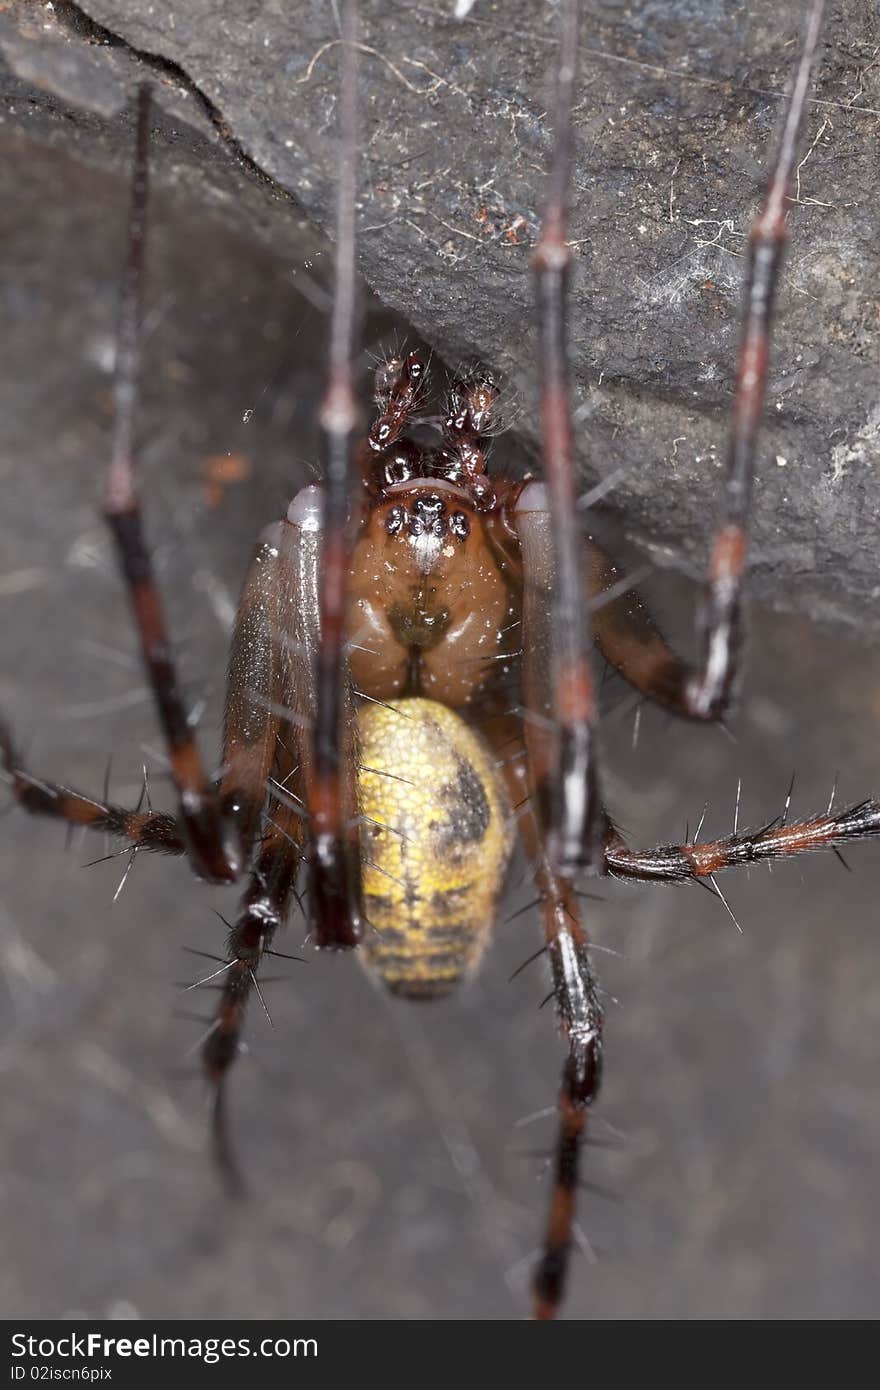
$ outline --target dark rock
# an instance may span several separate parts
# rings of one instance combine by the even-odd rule
[[[637,6],[593,0],[585,16],[571,235],[578,248],[571,315],[576,403],[584,483],[625,468],[612,500],[628,532],[660,560],[698,572],[704,561],[716,496],[735,352],[745,239],[770,156],[805,5],[781,0],[764,17],[745,5],[659,0]],[[124,178],[130,141],[127,95],[144,75],[156,79],[155,181],[168,194],[165,218],[222,222],[237,235],[235,257],[273,255],[288,266],[327,255],[296,209],[324,229],[330,224],[336,167],[335,116],[338,48],[331,5],[297,6],[295,23],[276,9],[193,0],[170,11],[142,0],[89,0],[85,5],[12,4],[0,17],[0,41],[7,62],[5,148],[20,152],[33,177],[13,177],[4,198],[5,215],[33,228],[59,215],[58,198],[74,206],[91,181],[82,166]],[[535,348],[528,267],[553,140],[548,121],[556,41],[557,7],[508,0],[502,9],[480,0],[460,19],[449,0],[432,8],[365,5],[361,78],[365,161],[358,204],[360,266],[369,285],[449,362],[476,358],[502,370],[517,400],[515,428],[533,448],[536,438]],[[877,327],[877,146],[880,71],[869,10],[857,0],[840,0],[829,19],[816,101],[809,108],[787,265],[783,277],[755,511],[753,591],[775,603],[830,620],[876,626],[876,533],[880,420]],[[39,238],[21,237],[22,263],[3,267],[7,285],[37,284],[27,253]],[[101,227],[109,248],[98,257],[112,286],[120,224],[108,214]],[[176,305],[203,294],[189,269],[185,282],[164,284]],[[72,164],[37,180],[38,147]]]

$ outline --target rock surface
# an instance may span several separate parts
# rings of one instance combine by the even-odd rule
[[[630,535],[661,561],[698,573],[705,560],[731,388],[745,239],[770,154],[804,7],[799,0],[781,0],[764,17],[748,5],[656,0],[640,5],[594,0],[585,7],[571,235],[577,249],[571,318],[583,485],[623,468],[612,502]],[[283,7],[107,0],[49,4],[14,2],[0,16],[8,176],[19,156],[32,177],[10,176],[4,215],[25,227],[70,214],[93,169],[124,180],[130,139],[129,93],[144,75],[155,79],[154,181],[169,197],[165,219],[220,222],[237,235],[235,257],[272,255],[287,268],[327,256],[298,210],[320,229],[329,226],[336,168],[335,113],[338,48],[331,5],[298,5],[295,26]],[[547,117],[555,57],[557,7],[520,1],[391,5],[364,5],[361,65],[364,161],[358,207],[360,265],[366,282],[450,363],[476,358],[501,370],[515,400],[515,431],[536,449],[535,349],[528,268],[553,141]],[[876,628],[880,367],[877,344],[879,67],[869,10],[857,0],[839,0],[829,18],[816,99],[809,109],[783,282],[755,507],[753,589],[771,602],[824,619]],[[18,238],[21,263],[4,265],[4,283],[39,290],[40,263],[28,263],[33,237]],[[181,307],[205,295],[192,271],[163,293]],[[109,215],[93,238],[107,237],[103,266],[115,267],[120,228]],[[59,160],[44,182],[36,171],[46,148]],[[24,325],[18,361],[30,356]],[[65,363],[71,380],[82,367],[76,358]]]

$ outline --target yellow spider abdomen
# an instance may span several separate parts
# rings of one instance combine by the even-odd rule
[[[427,699],[406,699],[362,707],[359,714],[360,753],[359,796],[363,827],[363,904],[368,926],[363,945],[366,960],[392,992],[414,998],[435,998],[447,993],[478,964],[491,930],[512,843],[510,808],[491,754],[482,739],[450,708]]]

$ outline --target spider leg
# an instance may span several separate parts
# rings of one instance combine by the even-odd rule
[[[558,1102],[558,1130],[553,1171],[553,1187],[544,1240],[543,1253],[533,1275],[534,1316],[540,1320],[554,1319],[562,1302],[573,1235],[581,1149],[587,1126],[589,1108],[598,1096],[602,1071],[602,1038],[603,1016],[597,992],[597,981],[590,964],[587,939],[579,917],[572,884],[554,872],[546,855],[538,851],[539,835],[534,815],[520,815],[520,830],[527,845],[531,847],[552,976],[553,991],[560,1028],[568,1043],[568,1054],[564,1064]]]
[[[553,1171],[553,1186],[542,1254],[534,1273],[532,1284],[534,1315],[539,1321],[555,1318],[563,1298],[574,1229],[581,1149],[587,1128],[589,1108],[597,1098],[601,1081],[603,1016],[596,979],[589,957],[589,941],[582,924],[572,882],[557,873],[548,858],[529,788],[522,729],[514,718],[507,716],[491,722],[486,732],[496,752],[515,813],[522,842],[533,867],[538,892],[559,1028],[569,1044],[559,1094],[558,1130]]]
[[[221,787],[224,810],[239,823],[244,844],[251,849],[262,820],[262,832],[254,847],[254,860],[238,918],[231,929],[220,979],[221,994],[216,1018],[202,1046],[202,1063],[215,1096],[213,1134],[216,1162],[234,1191],[242,1185],[228,1130],[226,1111],[226,1081],[239,1052],[245,1011],[253,990],[259,995],[258,969],[288,911],[302,861],[312,852],[309,810],[314,796],[315,752],[313,741],[319,697],[321,627],[319,614],[322,543],[320,486],[304,488],[290,503],[286,519],[269,525],[258,542],[244,585],[230,655],[224,730],[224,767]],[[356,793],[356,773],[349,775],[341,788],[345,856],[353,874],[359,868],[357,817],[351,802]],[[340,698],[346,769],[355,768],[354,717],[347,681]],[[326,945],[324,901],[312,898],[315,942]],[[345,912],[345,884],[331,883]]]
[[[9,781],[16,800],[28,813],[60,819],[71,825],[102,831],[126,839],[133,849],[181,855],[187,852],[187,844],[178,821],[171,814],[129,809],[109,802],[90,797],[59,784],[36,778],[25,769],[16,754],[8,728],[0,723],[0,761]]]
[[[321,709],[327,673],[324,661],[321,591],[326,554],[321,523],[322,489],[316,485],[303,489],[291,502],[285,522],[272,529],[277,539],[280,584],[280,613],[286,615],[280,639],[279,703],[273,710],[281,719],[280,735],[290,755],[290,773],[279,787],[281,795],[308,819],[309,913],[312,939],[318,947],[335,948],[356,945],[361,931],[360,841],[357,802],[357,726],[347,660],[342,668],[340,686],[334,689],[335,707],[338,711],[339,761],[332,776],[319,763]],[[326,809],[328,795],[332,796],[335,832],[328,849],[321,839],[324,822],[316,819],[315,808]]]
[[[589,576],[585,582],[577,564],[578,540],[575,523],[574,455],[566,375],[564,308],[571,253],[565,242],[565,211],[571,143],[571,111],[577,43],[578,4],[569,0],[564,13],[559,77],[556,149],[546,212],[534,263],[538,292],[542,364],[542,405],[547,508],[551,518],[552,573],[548,585],[553,596],[555,632],[542,647],[543,669],[537,671],[529,633],[528,601],[524,612],[525,662],[524,685],[529,753],[554,862],[568,871],[579,863],[598,869],[599,809],[594,747],[595,698],[590,662]],[[773,305],[786,234],[786,201],[821,23],[824,0],[813,0],[777,155],[765,199],[750,236],[745,316],[738,361],[735,398],[727,461],[723,517],[715,537],[700,624],[703,654],[699,667],[688,666],[670,651],[646,611],[629,596],[628,606],[619,599],[597,623],[599,641],[609,658],[642,691],[689,718],[717,720],[731,701],[742,638],[742,597],[748,523],[757,438],[766,392]],[[522,510],[535,504],[529,488],[520,499]]]
[[[742,603],[748,528],[758,433],[763,415],[767,383],[774,298],[786,240],[786,205],[822,18],[824,0],[813,0],[792,90],[786,108],[781,138],[762,207],[752,227],[749,244],[744,317],[737,364],[735,397],[727,452],[722,519],[716,532],[698,627],[703,648],[701,665],[693,667],[671,653],[653,624],[630,600],[630,622],[619,622],[623,604],[600,625],[602,645],[610,659],[639,689],[676,712],[698,720],[718,720],[730,704],[738,672],[743,626]],[[604,637],[611,632],[610,653]]]
[[[270,951],[277,930],[285,921],[303,853],[304,823],[301,814],[279,802],[267,817],[238,918],[228,937],[225,968],[219,975],[221,993],[215,1021],[202,1046],[202,1060],[206,1076],[214,1091],[213,1139],[216,1162],[228,1184],[235,1192],[243,1187],[226,1120],[225,1087],[229,1072],[239,1053],[245,1011],[252,991],[256,991],[261,1000],[257,972],[265,954]]]
[[[686,693],[693,670],[670,646],[637,589],[627,584],[613,560],[591,537],[586,545],[585,565],[595,641],[605,659],[635,688],[648,698],[678,714],[689,714]]]
[[[676,652],[667,640],[637,588],[629,584],[607,552],[591,537],[585,545],[585,573],[591,608],[595,642],[607,662],[632,686],[647,698],[677,715],[687,718],[700,718],[693,708],[689,695],[695,676],[693,666]]]
[[[268,779],[277,758],[281,726],[283,721],[281,675],[284,638],[290,624],[286,604],[291,597],[286,570],[286,524],[280,521],[266,528],[256,547],[243,584],[230,651],[227,672],[220,796],[224,814],[237,823],[244,854],[249,859],[266,801]]]
[[[282,634],[287,623],[287,605],[299,597],[291,592],[288,572],[295,567],[291,543],[283,538],[292,528],[280,523],[267,528],[256,549],[243,586],[229,658],[224,719],[223,762],[219,788],[223,819],[237,826],[242,856],[249,858],[266,800],[268,779],[277,755],[279,734],[284,719],[292,717],[281,707]],[[0,723],[0,758],[17,801],[29,812],[65,820],[70,824],[103,831],[128,840],[134,849],[183,854],[190,848],[184,827],[172,814],[129,809],[92,797],[30,775],[17,757],[9,730]]]
[[[572,141],[572,111],[576,69],[579,10],[578,0],[566,0],[563,12],[558,76],[555,151],[541,233],[533,259],[537,294],[540,344],[544,489],[533,484],[521,494],[516,526],[521,535],[538,492],[552,522],[544,531],[540,569],[533,545],[534,575],[541,574],[541,595],[527,578],[523,618],[526,736],[533,781],[554,864],[567,871],[582,864],[597,870],[601,862],[601,826],[595,752],[596,701],[591,659],[592,642],[589,606],[583,577],[575,491],[575,456],[569,392],[565,311],[572,253],[567,241],[566,216]],[[552,625],[543,622],[529,592],[544,602],[549,595],[553,609]]]
[[[310,770],[307,792],[312,845],[310,856],[311,909],[318,945],[340,948],[356,946],[363,933],[359,902],[359,857],[357,839],[347,825],[345,783],[351,780],[347,746],[351,721],[345,708],[348,685],[345,627],[353,525],[348,511],[358,474],[353,448],[358,415],[354,384],[353,347],[355,311],[355,227],[357,123],[356,104],[357,60],[357,5],[349,0],[342,8],[342,70],[339,91],[340,164],[336,218],[336,271],[328,375],[320,416],[324,444],[325,466],[318,589],[321,640],[316,655],[316,696]]]
[[[492,374],[482,371],[455,378],[451,384],[445,415],[441,427],[445,455],[450,461],[454,460],[457,473],[468,481],[475,496],[488,493],[493,489],[493,483],[485,479],[487,452],[492,435],[499,427],[499,389]]]
[[[104,495],[104,516],[114,538],[140,639],[143,658],[168,749],[171,771],[178,792],[181,828],[195,873],[206,879],[223,883],[236,879],[242,870],[242,858],[234,827],[223,819],[215,789],[207,777],[180,693],[163,610],[143,530],[134,454],[134,432],[147,198],[150,88],[142,85],[138,93],[137,126],[127,257],[120,304],[115,380],[114,442]]]
[[[836,849],[854,840],[880,835],[880,801],[867,800],[836,813],[829,813],[792,824],[776,821],[756,831],[738,833],[713,841],[639,850],[630,849],[610,823],[605,842],[605,861],[607,872],[615,876],[644,881],[674,882],[711,877],[722,869],[788,857],[813,850]]]
[[[282,523],[265,531],[256,549],[243,586],[230,653],[224,721],[223,768],[219,786],[224,817],[238,826],[242,854],[248,858],[266,800],[267,781],[276,757],[282,714],[280,704],[280,634],[285,622],[284,606],[290,597],[280,556]],[[0,723],[0,758],[18,803],[30,813],[62,819],[73,825],[103,831],[127,840],[134,849],[183,854],[189,849],[185,831],[174,815],[121,807],[103,799],[93,798],[56,783],[37,778],[27,771],[17,756],[9,729]]]
[[[376,456],[391,449],[399,440],[416,411],[421,407],[425,396],[426,369],[419,352],[411,351],[404,358],[394,357],[380,363],[375,375],[377,414],[357,455],[357,468],[365,475]]]

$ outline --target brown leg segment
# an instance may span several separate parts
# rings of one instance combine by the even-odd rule
[[[630,684],[648,698],[677,714],[688,715],[686,692],[692,674],[691,667],[670,647],[638,591],[633,587],[623,587],[625,583],[620,571],[608,554],[591,539],[586,545],[586,571],[595,640],[603,656]]]
[[[344,778],[354,775],[348,764],[344,692],[349,680],[345,649],[348,576],[352,549],[352,524],[349,515],[357,472],[352,448],[358,417],[354,388],[353,345],[355,309],[355,244],[354,215],[356,192],[355,162],[357,143],[356,100],[357,64],[357,5],[348,0],[342,11],[342,72],[339,90],[340,168],[337,199],[336,274],[328,380],[321,411],[326,464],[323,515],[323,535],[318,594],[321,640],[317,655],[317,701],[313,739],[312,773],[308,787],[308,808],[312,841],[310,872],[310,905],[315,943],[327,948],[351,948],[362,938],[358,835],[347,822]]]
[[[880,836],[880,801],[867,800],[834,814],[829,813],[794,824],[786,824],[784,817],[756,831],[738,833],[714,841],[640,850],[630,849],[616,831],[609,826],[605,846],[605,863],[608,874],[641,881],[677,882],[711,877],[722,869],[789,857],[814,850],[838,848],[854,840]]]
[[[780,144],[764,203],[750,234],[745,317],[738,358],[736,388],[727,458],[724,516],[714,541],[701,622],[704,649],[702,668],[685,688],[686,712],[694,717],[710,719],[721,716],[730,701],[741,641],[742,586],[757,437],[764,410],[774,298],[786,237],[786,206],[797,150],[798,138],[825,6],[822,0],[813,0],[792,92],[788,102]]]
[[[181,828],[195,873],[206,879],[223,883],[237,878],[243,866],[234,826],[223,821],[215,791],[207,778],[179,690],[163,611],[145,539],[136,484],[133,439],[138,362],[143,258],[146,213],[150,95],[148,86],[139,88],[136,145],[129,234],[129,251],[123,279],[117,343],[114,444],[105,490],[104,515],[116,543],[141,642],[142,653],[168,749],[171,770],[179,796]]]
[[[445,458],[450,466],[449,481],[466,481],[476,498],[494,492],[496,482],[485,477],[487,448],[493,432],[499,427],[498,406],[500,394],[497,384],[490,373],[481,371],[456,379],[452,384],[442,426]]]
[[[256,547],[244,581],[236,617],[227,670],[220,797],[223,815],[237,824],[244,857],[249,860],[266,801],[267,783],[277,756],[282,717],[280,712],[282,648],[291,627],[283,552],[286,523],[279,522],[266,528]]]
[[[270,953],[277,930],[284,924],[303,853],[303,818],[288,807],[277,802],[267,819],[239,916],[228,937],[226,960],[200,984],[219,983],[222,990],[216,1020],[202,1047],[202,1062],[215,1096],[213,1131],[215,1155],[220,1170],[234,1191],[241,1188],[242,1182],[230,1142],[225,1110],[225,1084],[229,1070],[238,1056],[245,1011],[252,989],[265,1007],[256,974],[265,954]]]
[[[179,855],[186,853],[187,846],[177,820],[169,814],[129,809],[89,797],[63,786],[36,778],[26,771],[17,758],[8,729],[0,724],[0,760],[11,785],[16,800],[28,813],[63,820],[70,825],[102,831],[126,839],[133,850],[144,850]]]
[[[390,358],[377,368],[375,398],[378,412],[359,454],[359,465],[363,468],[376,456],[392,448],[398,441],[415,413],[423,404],[426,382],[426,369],[419,353],[413,350],[403,358]]]
[[[733,695],[742,641],[742,597],[751,493],[757,440],[766,391],[773,306],[786,234],[786,202],[823,14],[823,0],[813,0],[778,152],[763,205],[750,237],[745,316],[739,355],[734,410],[728,450],[723,519],[716,534],[699,628],[703,649],[701,665],[694,667],[673,654],[634,592],[616,598],[595,617],[596,636],[608,660],[643,693],[689,719],[712,720],[722,717]],[[595,847],[599,818],[595,768],[593,686],[589,665],[589,620],[583,586],[574,571],[574,467],[565,373],[564,300],[570,253],[565,243],[565,200],[571,135],[570,118],[577,25],[576,3],[570,0],[564,14],[556,155],[545,222],[535,259],[540,311],[546,475],[556,557],[555,604],[560,635],[556,638],[553,709],[530,697],[526,675],[527,736],[539,794],[548,804],[541,809],[550,830],[554,861],[564,869],[580,862],[597,866]],[[587,585],[595,597],[592,569],[604,567],[602,551],[589,557]]]
[[[490,722],[487,730],[516,813],[522,842],[532,863],[539,893],[547,952],[549,956],[558,1021],[569,1047],[559,1094],[559,1123],[553,1171],[553,1186],[542,1255],[534,1273],[532,1287],[535,1319],[546,1320],[555,1318],[563,1298],[574,1227],[581,1147],[587,1127],[589,1108],[598,1096],[601,1078],[603,1016],[589,956],[589,942],[579,918],[577,902],[571,883],[554,871],[547,856],[530,795],[522,730],[519,722],[508,716]]]
[[[538,302],[540,341],[543,465],[549,500],[555,565],[551,708],[532,703],[526,680],[527,738],[536,791],[547,830],[553,864],[568,872],[581,865],[598,869],[601,862],[601,827],[595,753],[595,694],[591,663],[592,642],[589,609],[582,571],[580,534],[577,523],[574,445],[568,383],[565,307],[571,252],[566,239],[566,212],[572,140],[572,119],[579,19],[578,0],[566,0],[563,12],[557,99],[555,153],[542,229],[533,260]],[[524,627],[524,643],[529,661],[530,636]]]

